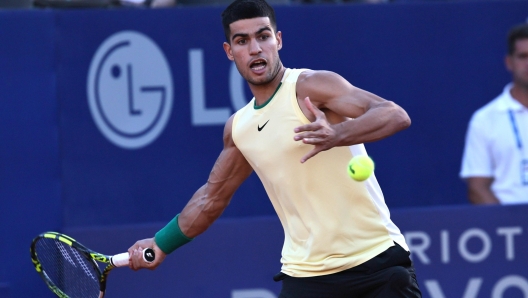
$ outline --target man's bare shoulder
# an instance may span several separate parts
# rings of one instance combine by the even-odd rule
[[[296,91],[299,98],[310,97],[313,103],[324,102],[329,98],[333,98],[343,93],[351,92],[354,88],[350,83],[337,73],[325,70],[308,70],[301,73],[298,78],[296,86]]]
[[[226,122],[224,126],[223,136],[224,140],[224,144],[227,141],[232,143],[232,131],[233,123],[236,113],[235,111]]]
[[[343,77],[336,73],[332,71],[324,70],[306,70],[301,73],[298,78],[297,84],[305,84],[310,85],[316,83],[322,83],[329,82],[337,80],[344,80]]]

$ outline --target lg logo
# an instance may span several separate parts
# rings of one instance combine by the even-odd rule
[[[127,149],[138,149],[151,143],[160,135],[168,121],[172,107],[173,94],[172,77],[168,63],[164,55],[157,45],[148,37],[138,32],[130,31],[123,31],[115,34],[106,39],[100,46],[93,57],[88,74],[87,90],[89,107],[93,118],[100,131],[109,141],[118,146]]]
[[[168,62],[160,48],[146,35],[133,31],[122,31],[110,36],[100,45],[92,59],[88,75],[87,90],[89,107],[96,126],[109,141],[118,146],[127,149],[139,149],[151,143],[161,134],[169,119],[172,107],[173,95],[172,75]],[[198,126],[223,125],[233,112],[247,104],[247,98],[244,91],[244,81],[233,63],[229,71],[229,88],[231,107],[208,108],[206,103],[203,49],[189,49],[188,54],[191,125]]]
[[[202,49],[190,49],[188,53],[189,69],[191,109],[191,117],[192,125],[196,126],[217,125],[224,125],[233,112],[238,110],[245,106],[248,101],[244,91],[245,82],[239,73],[234,63],[232,63],[229,72],[229,89],[231,105],[233,109],[226,107],[208,108],[206,103],[205,84],[204,54]]]

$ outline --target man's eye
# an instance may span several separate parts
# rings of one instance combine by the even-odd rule
[[[236,42],[239,44],[245,44],[246,42],[246,40],[245,39],[241,39]]]
[[[270,37],[266,35],[262,35],[260,38],[262,39],[260,40],[266,40]]]

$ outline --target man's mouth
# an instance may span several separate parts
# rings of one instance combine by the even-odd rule
[[[254,71],[258,71],[264,69],[266,67],[267,63],[265,59],[257,59],[250,63],[250,68]]]

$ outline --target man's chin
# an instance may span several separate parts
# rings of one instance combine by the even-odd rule
[[[264,85],[269,83],[274,79],[267,77],[262,77],[258,78],[250,77],[251,78],[246,78],[246,81],[251,84],[254,85]]]
[[[265,76],[264,76],[257,78],[251,78],[251,80],[246,80],[250,83],[254,85],[265,85],[270,83],[275,79],[276,75],[270,75],[269,73]]]
[[[524,79],[524,77],[522,80],[518,80],[515,82],[519,85],[517,86],[522,86],[523,89],[528,89],[528,79]]]

